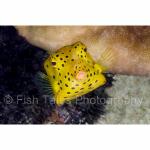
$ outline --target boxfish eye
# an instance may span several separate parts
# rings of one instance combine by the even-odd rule
[[[51,62],[52,66],[55,66],[56,64],[56,62]]]

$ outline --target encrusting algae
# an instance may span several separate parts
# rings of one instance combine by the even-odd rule
[[[75,44],[63,47],[58,50],[47,58],[44,63],[44,67],[46,74],[40,72],[40,76],[50,85],[48,91],[52,91],[54,99],[57,105],[61,105],[67,101],[69,101],[88,93],[92,91],[100,86],[104,85],[106,83],[106,79],[103,73],[105,71],[105,67],[102,66],[96,63],[95,62],[91,57],[87,50],[86,46],[82,43],[80,42],[76,42]]]

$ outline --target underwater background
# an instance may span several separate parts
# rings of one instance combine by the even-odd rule
[[[109,99],[104,101],[100,104],[92,105],[80,105],[76,111],[77,106],[75,104],[65,105],[61,108],[57,108],[52,104],[50,103],[50,99],[43,99],[40,92],[38,87],[34,84],[34,77],[37,72],[42,70],[42,65],[44,60],[47,56],[47,52],[38,47],[34,46],[30,44],[22,37],[18,35],[17,31],[14,27],[8,26],[1,26],[0,29],[0,124],[30,124],[53,123],[72,123],[77,124],[84,123],[121,124],[150,123],[150,77],[119,75],[114,76],[115,80],[112,87],[112,76],[110,77],[108,76],[109,79],[107,84],[103,87],[96,90],[85,96],[93,98],[98,96]],[[34,101],[24,100],[22,96],[27,97],[32,97]],[[19,101],[15,100],[17,95],[21,96]],[[55,114],[60,112],[59,116],[62,120],[57,119],[58,115]],[[104,91],[106,87],[110,87],[105,91]],[[35,99],[38,98],[38,101]]]

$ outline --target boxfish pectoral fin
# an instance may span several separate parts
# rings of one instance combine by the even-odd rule
[[[55,96],[53,94],[52,87],[48,79],[48,76],[41,72],[38,72],[35,76],[34,82],[37,86],[37,87],[42,95],[42,96],[47,95],[51,96],[51,97]]]

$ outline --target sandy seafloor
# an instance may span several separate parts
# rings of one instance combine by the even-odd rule
[[[114,84],[114,86],[106,90],[111,97],[108,101],[108,103],[106,106],[106,114],[99,119],[97,123],[100,124],[149,124],[150,122],[150,77],[134,76],[120,75],[116,75],[115,77],[116,81]]]

